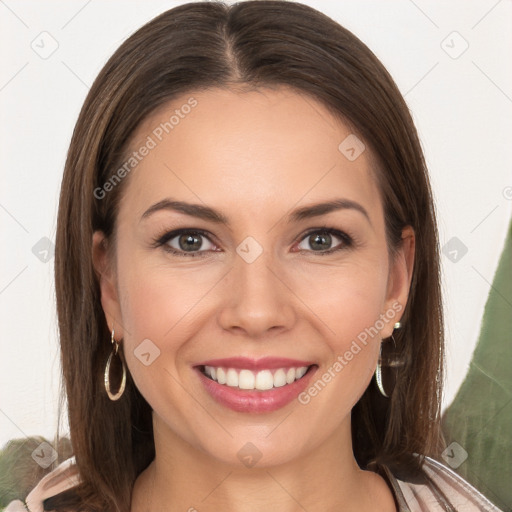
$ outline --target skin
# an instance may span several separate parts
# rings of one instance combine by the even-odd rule
[[[391,260],[386,243],[383,209],[369,149],[350,162],[337,148],[353,130],[333,118],[320,103],[284,87],[247,92],[213,89],[187,95],[168,104],[144,121],[134,136],[134,149],[192,95],[198,105],[144,158],[126,180],[117,220],[116,243],[110,251],[101,231],[93,235],[93,257],[100,280],[102,304],[109,327],[114,324],[116,340],[121,340],[128,368],[139,390],[153,408],[156,458],[135,482],[131,511],[279,511],[372,510],[395,511],[391,490],[380,476],[358,468],[352,452],[350,413],[374,374],[382,338],[388,338],[402,313],[397,313],[306,406],[295,400],[278,411],[260,414],[235,412],[215,402],[202,386],[194,365],[208,359],[238,356],[257,358],[269,355],[314,361],[318,366],[313,382],[348,350],[356,336],[396,304],[406,305],[414,256],[414,234],[410,227],[403,230],[403,242],[395,258]],[[175,256],[152,242],[163,234],[178,228],[202,229],[212,235],[201,239],[204,257]],[[207,205],[223,212],[230,224],[219,224],[163,209],[141,220],[146,209],[166,198]],[[290,224],[285,219],[292,209],[338,198],[352,199],[365,209],[369,217],[354,209],[343,209]],[[326,226],[348,233],[356,241],[349,247],[335,236],[319,249],[311,245],[307,230]],[[253,263],[247,263],[235,250],[248,235],[254,238],[264,251]],[[147,367],[133,353],[144,338],[152,340],[161,354]],[[261,458],[253,468],[245,467],[236,454],[249,441],[261,451]],[[179,236],[167,243],[179,250]],[[338,246],[341,250],[325,255],[320,252]]]

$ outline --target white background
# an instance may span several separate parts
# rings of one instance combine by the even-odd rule
[[[89,87],[104,63],[125,38],[155,15],[183,2],[161,1],[34,1],[0,0],[0,45],[2,49],[0,72],[0,242],[1,246],[0,281],[0,447],[9,439],[32,435],[54,436],[60,373],[53,285],[53,258],[43,263],[31,250],[44,237],[55,240],[57,200],[67,148],[78,113]],[[511,211],[512,113],[512,5],[511,0],[445,1],[401,0],[303,1],[331,16],[362,39],[375,52],[394,77],[410,107],[419,130],[430,171],[438,209],[441,245],[456,236],[469,250],[456,264],[443,255],[448,351],[446,406],[453,398],[466,373],[479,331],[483,310],[503,244]],[[32,49],[44,36],[47,50],[55,39],[58,49],[45,60]],[[467,45],[467,50],[454,59]]]

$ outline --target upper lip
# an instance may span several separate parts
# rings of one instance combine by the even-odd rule
[[[246,369],[256,371],[258,370],[269,369],[308,367],[315,363],[309,361],[299,360],[280,357],[269,357],[271,356],[258,359],[253,359],[245,357],[237,357],[207,360],[194,366],[207,366],[240,369]]]

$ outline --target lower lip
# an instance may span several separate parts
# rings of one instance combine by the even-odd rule
[[[285,406],[291,402],[307,387],[312,376],[316,372],[317,367],[313,365],[302,378],[284,386],[264,391],[254,390],[241,390],[237,387],[232,387],[221,384],[205,376],[199,368],[196,368],[206,389],[213,398],[221,404],[237,412],[262,413],[271,412],[279,409]]]

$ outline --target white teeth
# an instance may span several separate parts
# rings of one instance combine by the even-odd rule
[[[273,383],[274,387],[281,387],[285,385],[286,385],[286,375],[283,369],[278,369],[280,370],[277,370],[273,377]]]
[[[259,390],[263,391],[287,385],[303,377],[307,371],[309,367],[289,368],[281,368],[274,371],[274,373],[270,370],[262,370],[255,372],[247,369],[243,369],[238,372],[236,369],[219,367],[205,366],[204,373],[212,379],[221,384],[245,390]]]
[[[217,368],[216,370],[217,376],[216,374],[216,379],[219,384],[226,384],[226,374],[223,368]],[[210,376],[213,378],[213,375]]]
[[[238,375],[235,369],[230,368],[227,372],[226,377],[226,384],[229,386],[234,387],[238,387]]]
[[[258,372],[256,376],[255,389],[262,390],[267,390],[273,388],[273,378],[272,373],[268,370],[263,370]]]
[[[296,379],[301,379],[299,378],[303,377],[307,370],[307,367],[300,367],[302,368],[298,368],[296,374]]]
[[[253,372],[244,369],[240,371],[240,373],[238,377],[238,387],[241,389],[246,389],[250,390],[255,388],[255,380],[256,380]]]

